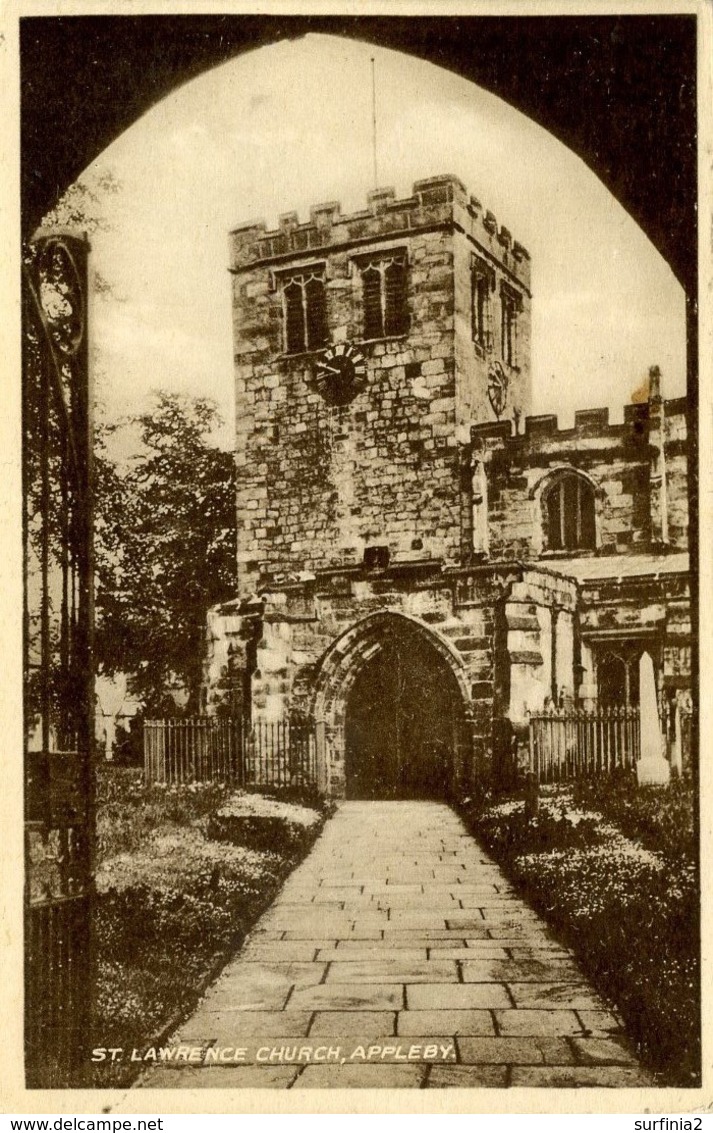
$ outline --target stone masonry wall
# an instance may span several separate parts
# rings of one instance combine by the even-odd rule
[[[339,796],[345,789],[344,717],[352,680],[378,646],[380,619],[400,619],[440,654],[460,688],[469,738],[457,772],[464,789],[492,768],[506,768],[531,711],[541,709],[549,696],[586,696],[595,643],[619,635],[656,640],[663,691],[679,699],[691,685],[690,603],[685,575],[589,580],[579,583],[565,574],[570,552],[546,552],[541,494],[557,470],[575,469],[594,486],[597,536],[596,555],[617,556],[688,548],[686,403],[661,400],[658,379],[650,386],[649,403],[626,406],[623,425],[612,425],[604,408],[578,412],[573,429],[559,430],[556,416],[531,417],[529,256],[453,176],[415,183],[412,197],[398,201],[390,189],[370,193],[366,210],[344,217],[335,203],[315,207],[304,225],[290,213],[270,232],[263,223],[244,225],[231,235],[237,422],[238,598],[210,613],[206,668],[207,710],[224,705],[227,687],[233,712],[255,722],[306,717],[318,726],[330,792]],[[282,271],[324,269],[329,342],[354,344],[366,359],[366,384],[347,405],[331,406],[314,383],[318,351],[285,354]],[[402,334],[364,341],[360,260],[396,251],[407,256],[408,329]],[[485,344],[474,341],[471,316],[473,256],[489,266],[491,332]],[[504,366],[500,310],[503,292],[518,301],[516,353],[512,366]],[[488,398],[488,372],[494,361],[505,367],[508,397],[499,421]],[[388,547],[389,569],[362,562],[369,546]]]
[[[491,559],[551,557],[544,548],[541,491],[551,473],[570,467],[586,474],[596,489],[597,553],[607,555],[641,552],[660,546],[658,487],[651,470],[658,466],[656,446],[660,438],[649,429],[649,405],[626,405],[623,425],[609,425],[607,409],[576,412],[574,429],[558,430],[556,416],[527,417],[523,434],[514,435],[508,422],[490,426],[475,426],[471,431],[474,454],[487,468],[489,545]],[[665,484],[668,517],[667,546],[672,550],[687,550],[687,450],[684,405],[679,400],[664,402]]]
[[[337,565],[355,566],[368,545],[387,545],[392,561],[435,560],[455,565],[461,553],[461,483],[457,433],[457,414],[486,415],[483,375],[466,372],[463,379],[468,395],[457,388],[455,338],[455,243],[482,239],[482,254],[500,258],[501,270],[526,293],[529,282],[528,254],[508,237],[503,240],[457,179],[448,177],[416,183],[413,197],[398,202],[389,190],[370,194],[368,210],[344,218],[335,204],[315,207],[308,224],[300,225],[293,213],[281,219],[279,230],[268,232],[263,225],[247,225],[232,233],[232,254],[237,424],[237,479],[239,590],[247,595],[261,583]],[[314,386],[315,353],[285,355],[279,271],[324,264],[330,342],[355,344],[366,357],[367,385],[347,406],[330,406]],[[363,342],[361,279],[354,257],[405,248],[408,259],[408,333],[398,336]],[[529,383],[529,361],[522,371],[522,383]]]
[[[687,571],[657,575],[644,575],[627,579],[616,577],[588,581],[581,586],[580,625],[583,638],[588,642],[613,640],[617,634],[626,640],[650,641],[660,655],[656,660],[663,689],[690,689],[692,665],[692,628],[689,579]]]
[[[455,351],[457,382],[456,422],[460,425],[498,420],[487,394],[489,366],[497,360],[502,366],[508,382],[506,403],[501,418],[505,420],[523,419],[531,411],[532,393],[531,362],[531,297],[529,287],[529,255],[522,246],[513,241],[507,229],[498,227],[491,213],[483,214],[479,203],[470,197],[469,208],[457,210],[456,235],[454,242],[455,305]],[[493,283],[490,293],[490,342],[483,348],[473,340],[471,267],[474,255],[493,270]],[[515,365],[505,365],[502,338],[502,284],[508,285],[519,297],[521,308],[516,319],[515,342]]]
[[[563,694],[574,697],[575,692],[574,657],[575,624],[578,592],[574,580],[535,568],[523,570],[521,577],[510,588],[505,607],[507,630],[507,657],[510,673],[510,689],[507,716],[515,727],[522,729],[526,726],[528,712],[541,710],[549,696]]]
[[[483,575],[470,586],[465,575],[446,576],[426,566],[369,578],[361,572],[334,575],[262,594],[258,616],[256,600],[227,604],[223,610],[216,609],[211,616],[206,673],[217,693],[218,679],[230,652],[244,668],[246,661],[244,645],[259,624],[250,682],[250,715],[253,722],[303,716],[318,722],[315,693],[324,672],[325,660],[337,643],[348,640],[349,633],[367,625],[371,616],[402,619],[406,631],[421,632],[447,660],[461,689],[469,736],[461,774],[464,786],[470,786],[490,765],[495,687],[496,653],[494,608],[502,592],[502,572]],[[348,695],[349,674],[365,663],[378,638],[378,627],[373,638],[364,633],[356,650],[344,645],[338,651],[337,677],[333,691],[342,723]],[[344,734],[334,719],[326,720],[330,791],[338,795],[344,792]]]
[[[509,720],[514,730],[522,729],[528,709],[541,708],[551,689],[550,664],[556,657],[556,686],[574,690],[574,622],[577,590],[574,581],[534,568],[503,567],[462,570],[447,574],[426,566],[369,577],[364,572],[338,573],[262,594],[258,618],[255,599],[243,602],[244,618],[232,603],[212,618],[210,648],[213,671],[228,654],[227,640],[244,665],[243,645],[259,622],[250,686],[251,720],[271,722],[298,715],[325,725],[330,789],[336,795],[344,793],[344,719],[351,676],[366,662],[379,641],[380,622],[371,637],[367,629],[371,617],[404,619],[405,631],[421,632],[446,659],[460,687],[469,734],[468,749],[459,772],[464,790],[489,773],[499,738],[493,734],[498,721]],[[336,716],[324,718],[315,697],[330,656],[335,679],[329,696],[335,700]],[[558,639],[553,652],[551,633],[553,624]],[[356,648],[348,642],[357,633]]]
[[[666,411],[664,420],[666,481],[667,489],[668,536],[672,546],[683,548],[688,546],[689,511],[688,504],[688,451],[687,428],[687,404],[685,399],[664,402]]]

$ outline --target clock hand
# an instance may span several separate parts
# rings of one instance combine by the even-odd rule
[[[333,373],[339,375],[342,373],[341,369],[329,366],[325,363],[320,363],[320,368],[325,371]]]

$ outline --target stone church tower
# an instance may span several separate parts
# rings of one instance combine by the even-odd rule
[[[527,414],[530,407],[530,317],[529,256],[454,177],[417,182],[410,198],[395,201],[393,191],[373,192],[366,211],[343,217],[336,202],[315,207],[306,225],[289,213],[271,233],[261,223],[241,227],[232,233],[236,376],[239,552],[239,587],[242,595],[293,572],[362,566],[435,562],[452,566],[472,559],[471,506],[462,459],[471,424]]]
[[[366,210],[344,216],[336,202],[313,207],[307,224],[287,213],[272,232],[262,222],[243,225],[231,234],[237,433],[238,595],[209,615],[206,709],[215,709],[228,683],[232,710],[250,722],[305,720],[316,730],[319,786],[332,794],[368,797],[464,790],[512,756],[513,740],[525,725],[528,711],[563,690],[575,697],[584,678],[576,572],[539,568],[542,557],[589,557],[617,546],[616,524],[649,548],[650,415],[661,439],[666,405],[634,407],[625,426],[608,426],[606,411],[578,414],[575,430],[558,435],[555,418],[531,418],[529,254],[452,175],[419,181],[405,200],[384,189],[369,194]],[[588,469],[601,449],[609,462],[618,446],[628,468],[638,460],[634,495],[616,495],[618,510],[608,511],[607,492]]]

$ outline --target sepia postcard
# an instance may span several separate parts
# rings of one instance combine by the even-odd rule
[[[702,1004],[709,793],[699,737],[705,733],[710,555],[710,6],[706,4],[258,4],[36,3],[3,9],[7,343],[4,520],[6,970],[5,1113],[401,1112],[696,1112],[710,1105],[708,1022]]]

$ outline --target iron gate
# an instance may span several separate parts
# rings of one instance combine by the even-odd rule
[[[26,1082],[31,1089],[71,1086],[89,1033],[91,1005],[91,932],[94,811],[93,728],[92,452],[88,368],[87,279],[88,244],[84,237],[58,231],[37,234],[23,255],[23,452],[25,839],[25,1027]]]

